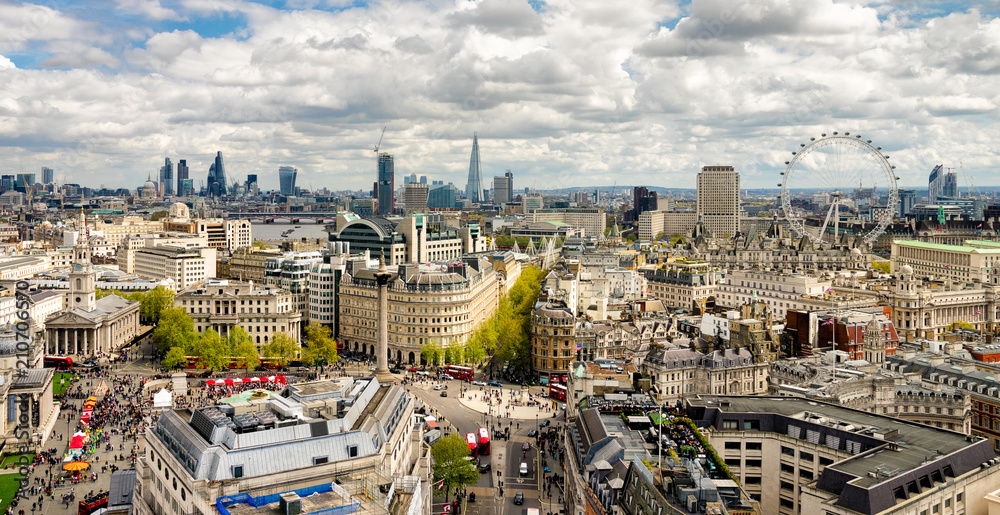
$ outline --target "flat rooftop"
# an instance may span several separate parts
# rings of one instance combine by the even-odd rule
[[[343,507],[343,509],[337,511],[338,515],[345,515],[359,512],[360,506],[353,506],[357,501],[347,501],[339,494],[332,491],[316,493],[301,498],[301,514],[304,515],[334,508]],[[231,515],[285,515],[280,509],[280,502],[275,502],[256,507],[248,503],[233,504],[226,507]]]

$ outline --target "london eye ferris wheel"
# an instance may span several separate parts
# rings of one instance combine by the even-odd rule
[[[861,221],[863,240],[871,247],[892,221],[898,202],[898,187],[894,169],[881,149],[859,135],[833,132],[803,143],[794,151],[782,176],[780,201],[783,214],[798,237],[806,236],[814,242],[835,241],[840,232],[841,214],[853,214],[852,218]]]

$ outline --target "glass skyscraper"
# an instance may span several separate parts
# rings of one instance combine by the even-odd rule
[[[161,192],[164,196],[174,195],[173,176],[173,165],[169,157],[166,157],[164,166],[160,168],[159,181],[159,185]]]
[[[45,184],[49,184],[54,183],[54,169],[46,167],[41,167],[42,177],[42,182]]]
[[[292,196],[296,195],[296,189],[295,185],[297,174],[297,169],[289,166],[281,166],[279,169],[279,176],[280,194],[288,196]]]
[[[473,146],[470,161],[469,173],[466,191],[467,198],[473,203],[483,203],[486,201],[484,193],[484,189],[482,181],[482,173],[477,134],[474,134]]]
[[[378,179],[375,185],[375,192],[378,202],[378,212],[379,216],[388,216],[392,213],[394,202],[394,164],[392,155],[385,153],[380,153],[378,157]]]
[[[180,195],[191,195],[191,190],[185,192],[183,180],[189,179],[189,172],[187,164],[185,159],[181,159],[178,163],[177,168],[177,193]]]
[[[207,194],[210,196],[221,196],[227,193],[225,173],[223,158],[221,151],[218,151],[214,162],[210,167],[208,178],[206,184]]]

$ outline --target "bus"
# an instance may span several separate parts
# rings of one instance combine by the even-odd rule
[[[471,381],[474,379],[473,370],[472,368],[460,366],[452,365],[448,365],[446,368],[446,373],[456,379],[466,380]]]
[[[466,437],[470,452],[471,457],[476,458],[477,456],[478,444],[477,439],[475,434],[471,433],[467,433]]]
[[[68,370],[72,369],[73,363],[71,357],[47,356],[43,356],[43,366],[46,368],[54,368],[58,370]]]
[[[259,357],[260,367],[267,370],[274,370],[282,368],[282,358],[268,357]]]
[[[184,368],[189,369],[202,368],[200,364],[200,357],[194,356],[184,356]]]
[[[567,387],[562,384],[551,384],[549,387],[549,397],[558,401],[566,402],[567,391]]]
[[[490,455],[490,440],[488,434],[488,430],[484,427],[479,427],[479,442],[478,451],[479,455]]]
[[[223,359],[228,360],[228,369],[247,369],[246,365],[247,359],[244,357],[227,357]]]

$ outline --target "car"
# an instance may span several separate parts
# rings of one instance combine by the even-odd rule
[[[528,467],[526,462],[521,462],[519,470],[519,475],[524,476],[528,474]]]
[[[488,462],[483,462],[485,463],[480,463],[478,468],[480,473],[486,473],[491,470],[491,464]]]
[[[528,432],[528,436],[530,437],[534,437],[538,435],[538,431],[533,429]]]
[[[444,389],[444,386],[439,384],[437,385],[435,385],[434,388],[436,390],[440,390]]]
[[[497,381],[489,381],[487,384],[488,386],[501,387],[504,385],[501,382]]]
[[[472,380],[472,385],[481,386],[486,386],[487,384],[486,382],[478,380],[474,380],[473,382]]]
[[[407,369],[410,372],[418,372],[418,369],[415,367],[411,367]]]
[[[448,396],[448,392],[443,390],[442,390],[440,394],[441,397],[446,397]]]
[[[522,445],[522,450],[523,452],[527,452],[530,448],[530,444],[526,442],[525,441]]]
[[[453,380],[454,378],[454,377],[448,374],[442,374],[440,377],[440,379],[447,380]]]
[[[519,491],[515,494],[513,501],[514,505],[522,505],[524,501],[524,497],[523,492]]]
[[[297,368],[297,371],[302,372],[309,372],[310,370],[310,368],[309,367],[301,366]]]
[[[540,423],[540,427],[544,428],[548,426],[549,425],[551,421],[549,420],[544,420]]]

